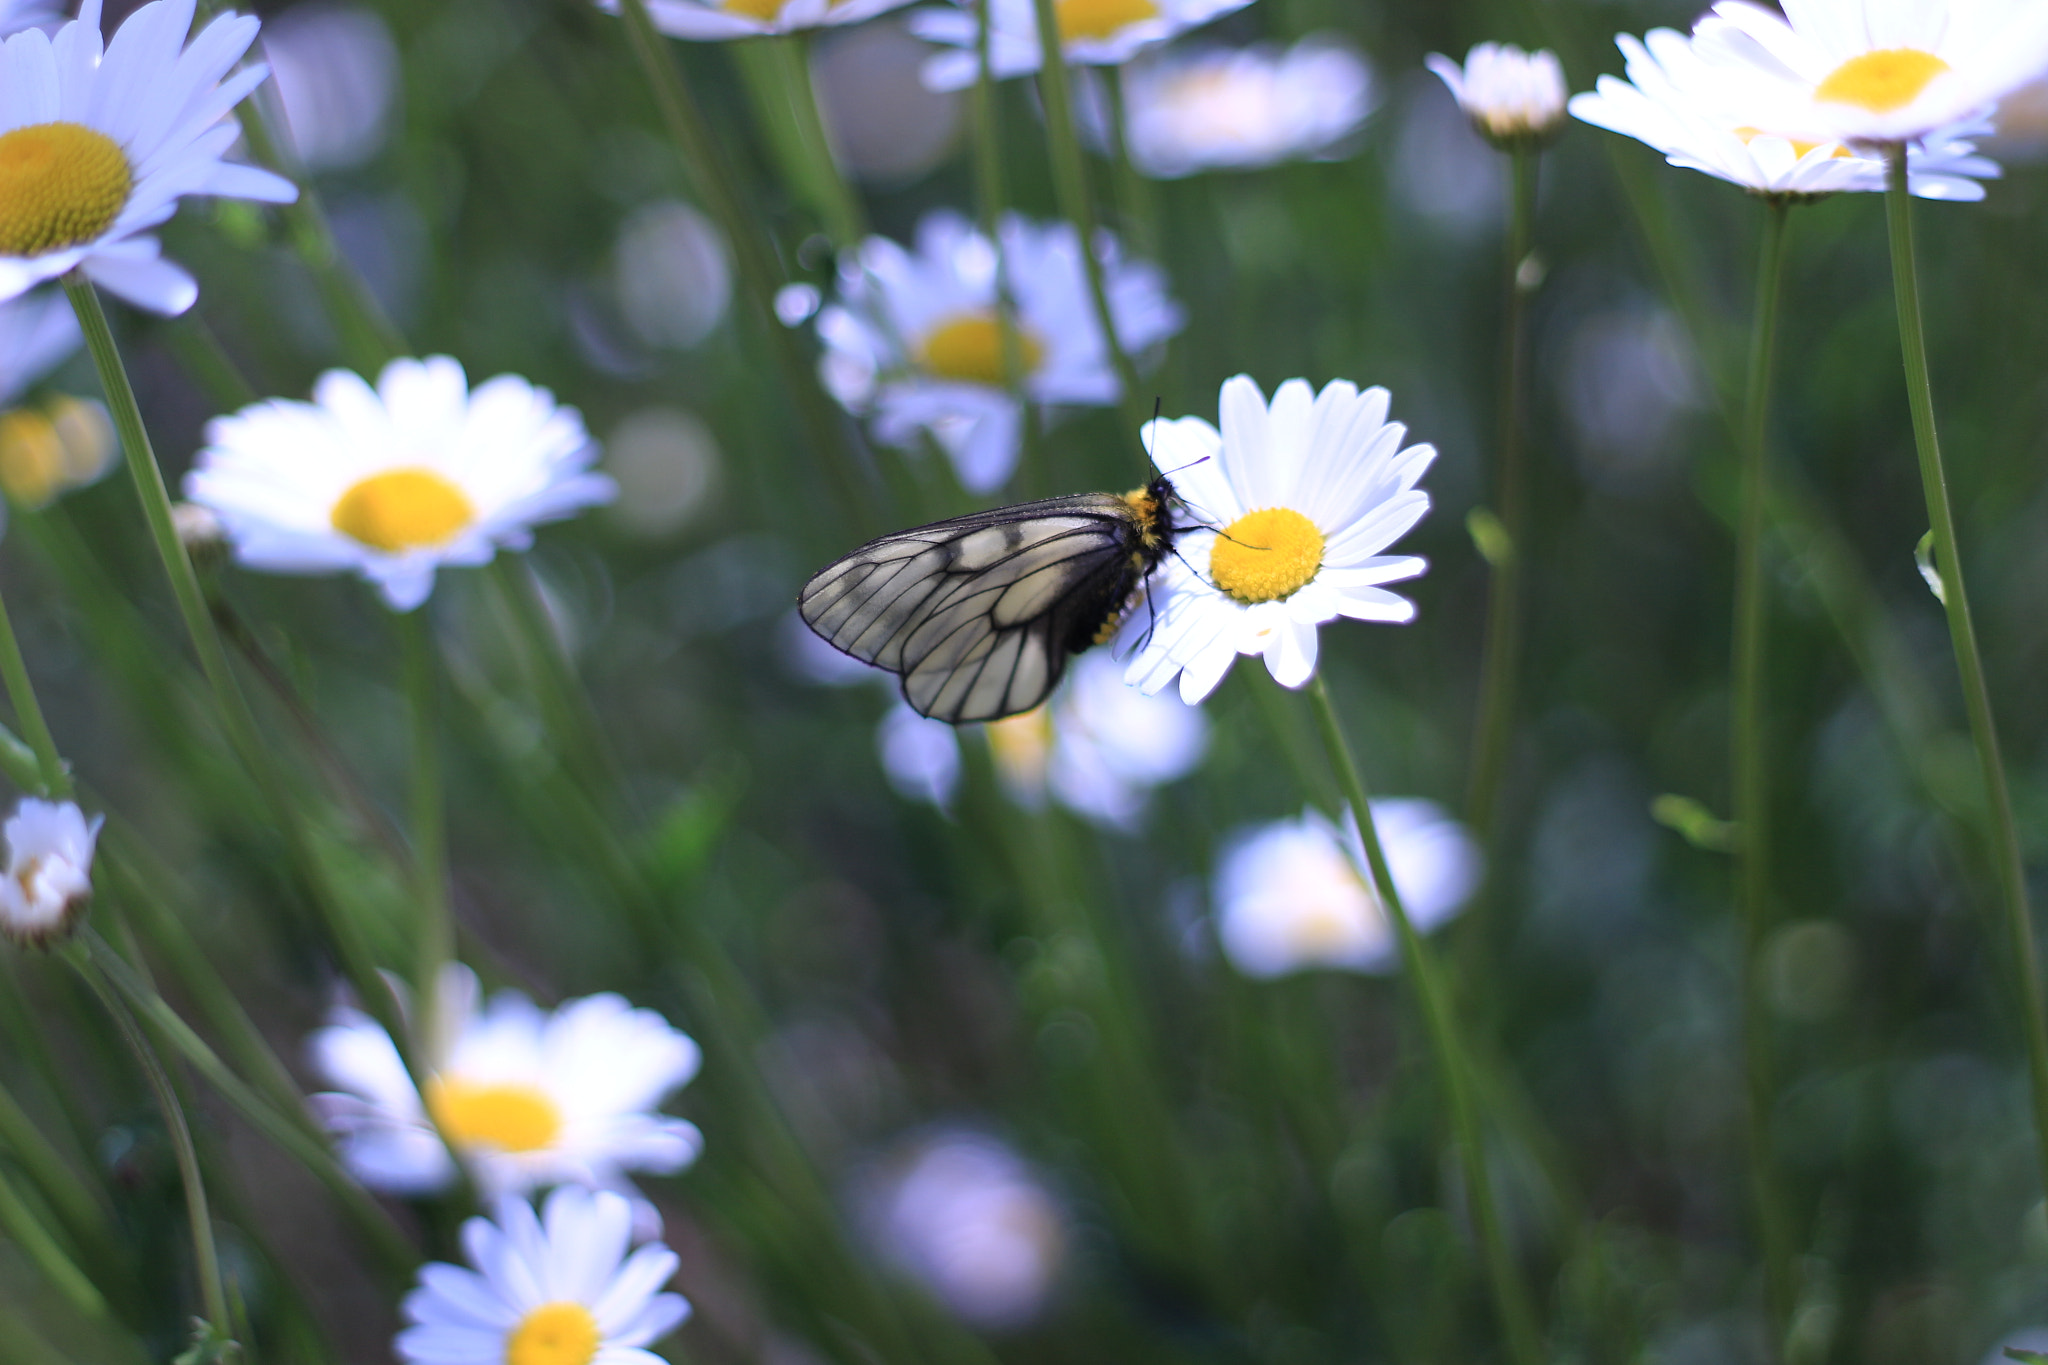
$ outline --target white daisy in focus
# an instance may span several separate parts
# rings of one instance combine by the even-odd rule
[[[1616,41],[1626,60],[1627,79],[1602,75],[1594,91],[1573,97],[1569,110],[1578,119],[1642,141],[1662,153],[1673,166],[1697,170],[1766,196],[1810,196],[1844,192],[1884,192],[1887,172],[1883,159],[1861,155],[1842,142],[1803,142],[1759,130],[1731,100],[1738,94],[1692,38],[1669,29],[1657,29],[1640,41],[1623,33]],[[1991,136],[1991,124],[1980,120],[1941,130],[1909,148],[1910,185],[1914,194],[1931,199],[1973,201],[1985,197],[1981,181],[2002,174],[1997,163],[1976,154],[1974,138]]]
[[[83,342],[72,307],[62,292],[51,288],[0,302],[0,408],[14,401],[32,384],[71,355]]]
[[[1418,577],[1427,567],[1419,557],[1382,554],[1426,514],[1430,497],[1415,486],[1437,454],[1428,444],[1404,448],[1405,426],[1387,421],[1391,397],[1383,387],[1364,390],[1338,380],[1317,393],[1300,378],[1282,384],[1269,406],[1255,382],[1243,374],[1224,382],[1220,396],[1221,431],[1199,418],[1149,422],[1144,437],[1156,468],[1172,472],[1181,501],[1199,524],[1185,527],[1151,584],[1152,611],[1131,613],[1118,635],[1117,652],[1132,651],[1126,681],[1153,695],[1178,675],[1182,699],[1197,704],[1216,687],[1239,654],[1262,654],[1275,681],[1293,689],[1305,686],[1316,670],[1319,625],[1341,617],[1398,624],[1413,619],[1415,606],[1383,585]]]
[[[312,1097],[349,1167],[366,1186],[405,1195],[445,1189],[455,1176],[448,1150],[461,1154],[485,1195],[520,1194],[552,1184],[585,1184],[630,1190],[625,1171],[671,1174],[693,1163],[703,1143],[694,1124],[655,1112],[663,1098],[695,1077],[702,1056],[696,1043],[655,1014],[608,992],[568,1001],[549,1014],[516,991],[503,991],[482,1005],[476,976],[466,967],[450,963],[438,978],[435,1025],[423,1062],[429,1074],[423,1101],[388,1033],[365,1013],[345,1005],[308,1040],[312,1063],[335,1091]]]
[[[664,1365],[661,1357],[647,1350],[688,1318],[691,1306],[681,1295],[662,1291],[679,1266],[677,1255],[656,1241],[631,1250],[633,1213],[626,1200],[613,1193],[564,1186],[550,1194],[539,1216],[523,1199],[499,1199],[490,1218],[470,1218],[461,1229],[465,1255],[472,1269],[434,1261],[421,1267],[418,1287],[405,1298],[403,1312],[410,1325],[395,1339],[396,1353],[408,1365]]]
[[[1359,870],[1367,865],[1355,825],[1348,817],[1342,835],[1328,818],[1311,808],[1301,818],[1264,825],[1234,837],[1221,858],[1215,881],[1216,928],[1221,946],[1233,966],[1249,977],[1268,979],[1317,966],[1375,973],[1393,970],[1400,960],[1396,932],[1377,891]],[[1373,800],[1371,810],[1393,880],[1412,923],[1423,934],[1450,919],[1462,908],[1479,883],[1484,862],[1475,839],[1437,804],[1423,799]]]
[[[172,217],[182,196],[207,195],[283,203],[296,199],[296,186],[267,171],[222,160],[240,132],[230,112],[268,73],[260,63],[228,75],[258,34],[256,18],[222,14],[187,44],[195,0],[154,0],[131,13],[103,51],[100,0],[84,0],[78,17],[51,36],[36,28],[17,33],[0,46],[0,300],[75,270],[135,306],[174,316],[192,307],[199,290],[189,274],[160,255],[160,243],[149,231]]]
[[[871,1239],[884,1256],[965,1322],[982,1329],[1005,1330],[1021,1327],[1039,1314],[1055,1287],[1067,1256],[1070,1234],[1059,1202],[1014,1149],[990,1136],[973,1131],[944,1130],[917,1138],[869,1174],[855,1201]]]
[[[282,574],[355,571],[378,587],[392,610],[411,611],[429,596],[437,567],[485,565],[501,548],[519,551],[531,545],[533,525],[560,519],[616,496],[612,479],[590,470],[598,454],[577,412],[515,375],[498,376],[471,391],[461,365],[447,356],[391,361],[374,388],[351,371],[331,370],[317,381],[311,403],[272,399],[208,423],[205,446],[183,484],[185,497],[218,513],[243,565]]]
[[[1070,65],[1121,65],[1147,48],[1244,7],[1251,0],[1053,0],[1065,61]],[[916,11],[909,19],[910,30],[919,37],[957,50],[934,55],[922,69],[923,82],[933,90],[958,90],[973,84],[979,77],[978,38],[980,19],[974,10],[964,5]],[[989,56],[992,78],[1004,79],[1038,71],[1042,56],[1033,0],[990,0]]]
[[[1481,135],[1503,148],[1539,143],[1555,134],[1564,124],[1568,91],[1558,57],[1545,49],[1532,53],[1512,45],[1487,42],[1471,48],[1464,65],[1434,52],[1426,58],[1426,65],[1442,79]]]
[[[1039,225],[1009,214],[998,229],[1016,308],[1014,356],[1006,356],[1005,330],[998,316],[998,251],[964,217],[941,210],[920,223],[914,252],[882,236],[869,238],[842,261],[837,300],[818,314],[822,380],[848,410],[870,416],[876,439],[893,446],[912,446],[927,431],[947,453],[967,491],[982,495],[1004,484],[1020,451],[1023,411],[1006,384],[1006,363],[1014,357],[1023,398],[1040,406],[1114,406],[1122,390],[1093,307],[1077,231],[1065,222]],[[1097,240],[1112,317],[1125,352],[1137,356],[1179,331],[1184,321],[1156,265],[1124,259],[1113,237],[1104,232]]]
[[[657,29],[670,37],[695,41],[719,41],[857,23],[907,4],[911,0],[724,0],[647,0],[648,15]],[[597,0],[601,8],[614,14],[620,10],[619,0]]]
[[[1285,50],[1262,47],[1184,51],[1132,64],[1124,74],[1126,144],[1133,164],[1148,177],[1174,178],[1212,169],[1247,169],[1328,156],[1363,124],[1375,105],[1371,69],[1355,51],[1328,38],[1310,37]]]
[[[42,947],[68,934],[82,917],[92,894],[90,875],[97,837],[105,817],[96,815],[89,822],[76,804],[25,798],[0,830],[7,845],[7,864],[0,882],[0,936],[20,946]]]
[[[1198,767],[1207,750],[1208,726],[1200,711],[1173,696],[1150,696],[1124,683],[1122,665],[1106,651],[1082,654],[1053,698],[1036,710],[989,724],[985,731],[1006,789],[1022,804],[1036,806],[1049,794],[1064,807],[1096,823],[1130,832],[1138,825],[1153,789],[1184,777]]]
[[[1988,117],[1996,103],[2048,70],[2048,4],[2027,0],[1787,0],[1783,12],[1744,0],[1723,0],[1694,28],[1695,45],[1742,108],[1756,111],[1752,123],[1791,138],[1865,146],[1916,141],[1960,121]]]

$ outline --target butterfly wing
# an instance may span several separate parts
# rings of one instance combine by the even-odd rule
[[[1127,596],[1139,572],[1131,557],[1138,530],[1128,502],[1113,495],[1098,493],[992,510],[882,537],[827,566],[811,579],[798,598],[802,617],[827,641],[856,658],[901,675],[904,697],[919,713],[956,724],[997,719],[1036,707],[1060,679],[1069,653],[1085,644],[1099,622]]]

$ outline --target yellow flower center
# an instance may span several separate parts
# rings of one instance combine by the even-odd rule
[[[1042,705],[1031,711],[990,723],[986,729],[987,738],[1000,772],[1013,783],[1029,790],[1036,790],[1044,784],[1054,737],[1049,708]]]
[[[435,1077],[428,1082],[425,1098],[428,1112],[449,1143],[458,1148],[485,1147],[511,1153],[545,1150],[555,1142],[563,1125],[560,1111],[550,1098],[531,1085],[474,1083],[451,1077]]]
[[[1803,158],[1818,147],[1827,144],[1788,139],[1789,143],[1798,157]],[[1766,134],[1760,129],[1750,126],[1744,126],[1734,129],[1735,133],[1745,145]],[[1838,145],[1831,155],[1831,159],[1847,159],[1852,155],[1847,148]]]
[[[1005,381],[1003,323],[992,311],[957,315],[940,323],[927,334],[914,357],[919,366],[937,377],[1001,386]],[[1015,329],[1019,375],[1029,375],[1045,360],[1045,343],[1019,325]]]
[[[1360,936],[1360,926],[1350,904],[1342,902],[1331,895],[1303,906],[1294,925],[1294,938],[1298,951],[1311,957],[1329,957],[1350,948]]]
[[[1161,9],[1153,0],[1056,0],[1054,7],[1057,26],[1063,43],[1081,40],[1107,40],[1126,27],[1158,17]]]
[[[587,1308],[577,1303],[558,1301],[545,1304],[526,1314],[507,1339],[504,1365],[587,1365],[595,1356],[601,1340],[595,1319]]]
[[[372,548],[390,553],[445,544],[474,521],[476,512],[466,494],[443,475],[421,468],[398,468],[375,474],[352,485],[335,503],[329,520],[336,530]]]
[[[1233,522],[1214,543],[1211,553],[1210,574],[1217,588],[1245,605],[1285,599],[1314,579],[1322,563],[1326,540],[1310,519],[1289,508],[1271,508],[1254,511]]]
[[[129,199],[134,175],[122,148],[105,134],[73,122],[53,122],[17,128],[0,136],[0,255],[31,257],[91,241],[111,226]]]
[[[1951,70],[1948,63],[1931,53],[1911,48],[1894,48],[1863,53],[1842,64],[1816,87],[1816,100],[1852,105],[1874,113],[1887,113],[1910,105],[1935,78]]]

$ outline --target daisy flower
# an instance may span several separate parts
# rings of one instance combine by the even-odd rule
[[[894,446],[912,446],[927,431],[946,452],[968,492],[988,493],[1005,483],[1018,457],[1023,410],[1005,383],[1004,329],[998,319],[997,250],[963,216],[941,210],[920,223],[914,252],[882,236],[866,239],[842,264],[836,302],[817,314],[823,383],[850,411],[871,416],[875,439]],[[1037,405],[1112,406],[1122,395],[1092,302],[1077,231],[1066,223],[1039,225],[1009,214],[998,229],[1016,308],[1016,359],[1023,398]],[[1167,295],[1162,271],[1148,263],[1124,260],[1114,238],[1105,232],[1096,242],[1118,339],[1131,355],[1155,346],[1182,328],[1183,314]]]
[[[461,365],[448,356],[391,361],[374,388],[351,371],[331,370],[317,381],[311,403],[270,399],[208,424],[205,446],[183,484],[186,497],[218,513],[243,565],[283,574],[354,571],[377,586],[393,610],[412,611],[429,596],[437,567],[483,565],[501,548],[521,551],[531,545],[532,527],[611,500],[617,489],[610,477],[589,471],[597,453],[577,412],[515,375],[498,376],[471,391]]]
[[[1170,179],[1210,169],[1252,169],[1291,160],[1324,158],[1361,126],[1375,104],[1370,68],[1352,49],[1327,39],[1310,37],[1289,48],[1210,49],[1181,52],[1131,64],[1124,76],[1126,146],[1133,164],[1147,176]]]
[[[624,1188],[627,1169],[668,1175],[691,1164],[703,1146],[694,1125],[654,1112],[663,1097],[695,1077],[701,1058],[698,1046],[652,1011],[636,1009],[610,992],[567,1001],[550,1015],[516,991],[503,991],[483,1005],[474,973],[451,963],[438,980],[437,1036],[428,1045],[426,1096],[417,1091],[389,1034],[360,1010],[344,1006],[308,1041],[313,1065],[337,1091],[312,1097],[351,1170],[369,1187],[408,1195],[443,1189],[454,1179],[450,1147],[465,1160],[486,1195],[523,1193],[544,1185],[575,1183]]]
[[[1033,711],[987,725],[986,731],[999,773],[1013,798],[1028,806],[1040,805],[1048,795],[1066,808],[1098,824],[1129,831],[1137,826],[1153,789],[1188,775],[1200,764],[1208,746],[1208,726],[1200,711],[1174,697],[1148,696],[1123,683],[1123,666],[1105,651],[1081,656],[1053,698]]]
[[[29,386],[72,354],[83,341],[73,312],[62,292],[51,289],[0,302],[0,408],[18,398]]]
[[[957,789],[963,763],[957,735],[952,725],[921,715],[900,699],[884,716],[877,730],[877,748],[884,772],[894,790],[907,799],[948,808]]]
[[[1424,516],[1430,498],[1415,486],[1437,454],[1429,445],[1402,447],[1407,428],[1387,421],[1391,397],[1383,387],[1361,391],[1348,382],[1334,381],[1317,395],[1304,380],[1288,380],[1268,402],[1249,376],[1226,380],[1220,395],[1221,432],[1198,417],[1148,423],[1144,439],[1156,467],[1171,472],[1185,509],[1199,522],[1178,534],[1175,553],[1152,578],[1152,611],[1131,613],[1119,635],[1119,650],[1135,649],[1125,680],[1152,695],[1178,675],[1182,699],[1195,704],[1215,689],[1239,654],[1263,654],[1273,678],[1292,689],[1306,685],[1316,670],[1319,624],[1342,618],[1398,623],[1413,619],[1415,606],[1383,585],[1418,577],[1427,566],[1419,557],[1382,554]]]
[[[88,820],[76,803],[23,799],[0,831],[7,845],[7,865],[0,879],[0,937],[22,946],[45,946],[70,932],[83,914],[92,894],[90,871],[103,815]]]
[[[411,1325],[396,1338],[397,1355],[409,1365],[662,1365],[662,1358],[644,1348],[668,1335],[691,1314],[683,1296],[661,1291],[680,1263],[671,1249],[655,1241],[632,1250],[632,1209],[618,1194],[565,1187],[552,1192],[539,1216],[524,1200],[500,1199],[489,1218],[472,1218],[463,1225],[462,1241],[471,1269],[434,1261],[420,1268],[418,1287],[404,1299],[403,1314]]]
[[[2048,5],[2030,0],[1785,0],[1784,13],[1744,0],[1723,0],[1694,28],[1698,49],[1745,108],[1757,110],[1756,125],[1799,140],[1867,145],[1912,142],[1965,119],[1986,117],[1996,103],[2048,69]]]
[[[1316,966],[1382,973],[1398,964],[1398,940],[1377,890],[1357,870],[1366,864],[1355,822],[1347,816],[1343,833],[1322,813],[1309,808],[1300,819],[1275,822],[1239,834],[1226,847],[1215,878],[1216,928],[1225,956],[1243,974],[1264,980]],[[1439,806],[1426,800],[1397,798],[1372,801],[1371,811],[1401,902],[1418,932],[1426,932],[1454,916],[1478,886],[1483,861],[1475,839]]]
[[[1503,148],[1546,140],[1564,124],[1568,91],[1557,55],[1547,50],[1531,53],[1512,45],[1487,42],[1472,47],[1463,66],[1449,57],[1432,53],[1425,64],[1442,79],[1481,135]]]
[[[1836,141],[1804,142],[1760,130],[1734,102],[1741,90],[1729,84],[1695,39],[1668,29],[1657,29],[1640,41],[1623,33],[1616,41],[1626,60],[1627,80],[1602,75],[1594,92],[1573,97],[1569,110],[1578,119],[1637,139],[1663,153],[1673,166],[1697,170],[1766,196],[1811,196],[1842,192],[1884,192],[1888,180],[1885,162]],[[1914,194],[1931,199],[1976,200],[1985,196],[1980,180],[2001,175],[1998,164],[1976,154],[1973,138],[1991,135],[1991,124],[1980,120],[1941,130],[1909,148],[1910,183]]]
[[[1071,65],[1122,65],[1142,50],[1245,6],[1251,0],[1054,0],[1064,59]],[[933,56],[923,67],[923,82],[933,90],[958,90],[973,84],[979,77],[978,38],[980,19],[973,9],[963,6],[916,11],[909,20],[911,31],[926,40],[958,50]],[[989,54],[992,77],[1002,79],[1037,72],[1042,55],[1033,0],[988,0],[990,11]]]
[[[1050,1296],[1065,1262],[1070,1234],[1061,1205],[1023,1159],[1004,1142],[983,1133],[955,1129],[933,1132],[913,1140],[873,1170],[855,1199],[870,1237],[884,1256],[964,1321],[984,1329],[1014,1329],[1035,1318]]]
[[[674,38],[697,41],[717,41],[856,23],[902,6],[911,0],[723,0],[646,0],[649,16],[657,30]],[[620,0],[599,0],[600,8],[617,14]]]
[[[270,172],[222,160],[239,133],[229,113],[268,73],[259,63],[223,80],[255,39],[260,25],[256,18],[223,14],[186,45],[196,0],[154,0],[133,12],[103,51],[100,0],[84,0],[78,17],[51,36],[36,28],[17,33],[0,45],[0,300],[75,270],[134,305],[164,314],[181,314],[197,300],[197,285],[184,270],[163,258],[151,230],[170,218],[184,195],[211,195],[282,203],[296,199],[296,187]]]

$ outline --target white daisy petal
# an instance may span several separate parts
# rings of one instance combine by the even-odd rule
[[[1062,51],[1069,65],[1120,65],[1175,36],[1245,6],[1251,0],[1148,0],[1110,5],[1097,0],[1072,3],[1061,7]],[[934,57],[923,69],[924,84],[938,90],[961,89],[978,77],[978,22],[969,12],[940,9],[913,13],[911,30],[926,40],[963,50]],[[1042,54],[1033,0],[990,0],[989,46],[991,75],[1000,80],[1038,71]]]

